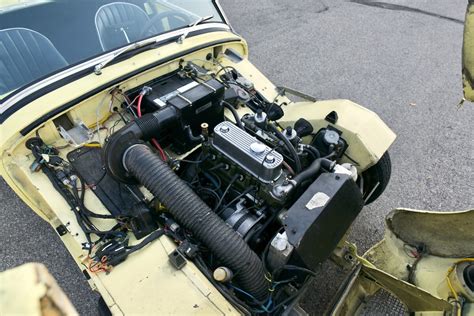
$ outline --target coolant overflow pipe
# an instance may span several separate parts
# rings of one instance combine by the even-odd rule
[[[192,232],[194,236],[210,249],[212,253],[216,255],[222,263],[233,271],[236,281],[242,289],[254,296],[257,300],[264,301],[268,296],[268,285],[264,275],[264,271],[262,263],[258,256],[254,253],[243,239],[206,205],[190,187],[172,171],[168,165],[164,162],[144,144],[136,144],[127,149],[122,160],[126,170],[150,191],[172,214],[176,221]]]

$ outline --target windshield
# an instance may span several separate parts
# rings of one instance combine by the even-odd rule
[[[213,0],[125,0],[121,1],[95,0],[0,0],[0,100],[15,90],[47,75],[77,63],[137,41],[184,27],[196,22],[202,17],[213,16],[205,22],[224,22]]]

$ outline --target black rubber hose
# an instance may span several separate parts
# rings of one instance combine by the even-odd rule
[[[184,129],[188,139],[191,143],[195,143],[196,144],[200,143],[204,141],[204,137],[202,135],[194,136],[191,128],[188,124]]]
[[[264,301],[268,294],[268,285],[264,276],[264,269],[261,261],[238,234],[231,228],[203,202],[195,192],[171,170],[169,166],[164,162],[145,145],[137,144],[128,149],[123,161],[126,168],[137,180],[153,193],[158,200],[165,205],[176,221],[192,232],[196,238],[203,242],[220,261],[234,272],[236,282],[246,291],[259,300]]]
[[[306,152],[310,157],[313,161],[318,158],[312,151],[306,148],[303,148],[303,152]]]
[[[318,149],[313,146],[309,145],[304,145],[304,150],[306,150],[312,153],[315,157],[315,159],[320,158],[321,156],[321,155]]]
[[[319,158],[319,159],[314,160],[312,164],[307,168],[303,171],[299,173],[292,179],[297,184],[295,185],[299,185],[305,181],[317,175],[321,168],[322,167],[327,168],[325,169],[331,170],[334,168],[335,162],[328,159],[323,158]]]
[[[295,169],[296,173],[297,173],[301,172],[302,168],[300,160],[298,155],[294,147],[288,139],[280,132],[276,126],[270,123],[269,122],[268,126],[271,131],[281,140],[284,142],[285,146],[292,157],[294,161],[295,165]]]
[[[221,104],[229,110],[233,115],[236,122],[236,124],[239,128],[244,129],[244,127],[240,118],[240,117],[237,112],[235,108],[229,103],[225,101],[222,101]]]

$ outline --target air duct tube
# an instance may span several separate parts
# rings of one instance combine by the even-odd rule
[[[260,300],[264,300],[268,292],[261,261],[238,234],[233,230],[198,197],[192,189],[188,186],[147,146],[143,144],[137,144],[128,149],[123,160],[126,169],[158,199],[169,211],[178,222],[192,232],[196,238],[203,242],[222,262],[226,266],[233,271],[240,286]]]
[[[130,182],[130,179],[135,179],[149,190],[168,210],[177,222],[187,229],[211,251],[222,263],[234,272],[234,279],[243,290],[249,293],[259,300],[264,301],[268,294],[268,285],[264,275],[264,269],[261,261],[240,236],[204,203],[193,190],[172,171],[166,162],[162,161],[148,146],[142,143],[139,139],[150,138],[157,132],[162,132],[168,127],[172,126],[173,120],[171,116],[161,117],[153,117],[149,116],[145,125],[141,118],[127,125],[112,136],[105,148],[105,155],[108,170],[118,179]]]
[[[171,131],[179,125],[179,112],[173,107],[168,107],[160,111],[147,114],[129,123],[113,134],[107,142],[104,149],[104,159],[107,173],[120,182],[131,184],[136,184],[137,180],[124,168],[123,158],[126,151],[135,144],[142,143],[149,140],[157,135],[164,135]]]

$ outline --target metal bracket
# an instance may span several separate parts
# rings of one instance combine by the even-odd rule
[[[169,261],[173,267],[177,269],[178,270],[182,269],[186,264],[187,262],[185,257],[176,249],[168,255]]]
[[[330,257],[332,261],[343,269],[343,270],[348,271],[354,268],[358,264],[357,255],[357,249],[355,245],[346,241],[342,241],[334,250]]]
[[[65,225],[60,225],[55,228],[57,232],[60,236],[63,236],[68,233],[68,231]]]
[[[318,100],[314,97],[309,95],[293,89],[286,87],[282,86],[278,86],[277,89],[279,93],[283,96],[287,95],[285,94],[290,94],[301,98],[308,101],[312,102],[316,102]]]

